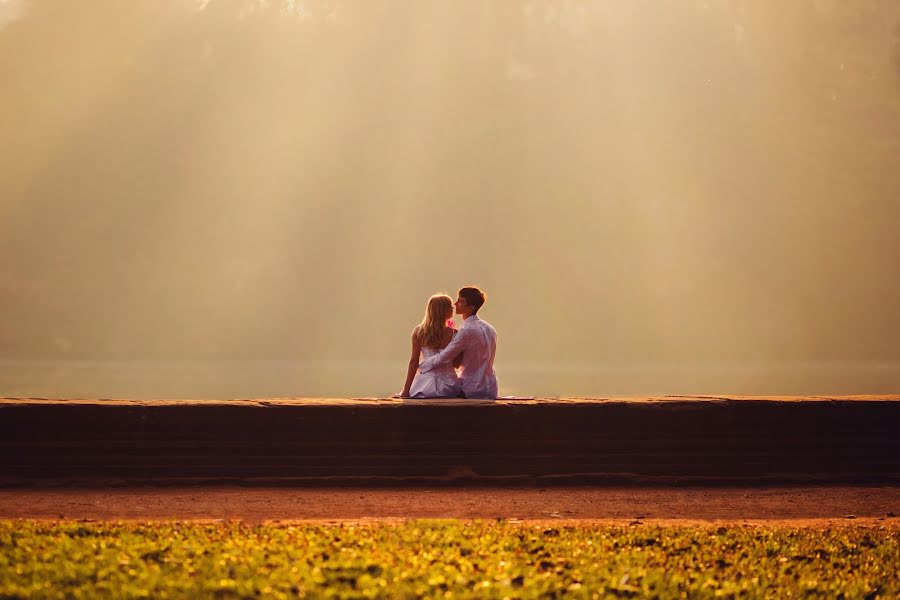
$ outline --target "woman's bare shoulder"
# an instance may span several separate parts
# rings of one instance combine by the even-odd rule
[[[447,328],[444,334],[442,347],[446,347],[456,334],[456,330],[451,328]]]

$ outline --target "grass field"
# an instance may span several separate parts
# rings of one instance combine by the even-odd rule
[[[591,598],[617,597],[680,598],[747,597],[900,598],[900,543],[896,529],[845,527],[825,529],[770,526],[699,527],[615,526],[553,526],[501,521],[413,521],[400,524],[344,525],[282,524],[249,525],[238,522],[88,523],[33,521],[0,521],[0,598],[219,598],[366,597]]]

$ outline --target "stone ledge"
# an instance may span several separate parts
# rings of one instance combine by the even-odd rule
[[[482,406],[487,405],[514,406],[544,404],[613,404],[617,403],[638,404],[650,404],[692,402],[745,402],[749,401],[786,403],[833,402],[900,402],[900,394],[894,395],[799,396],[751,396],[713,395],[689,396],[684,395],[636,397],[507,398],[494,400],[456,399],[403,399],[370,397],[366,398],[308,398],[204,399],[156,399],[148,400],[126,399],[44,398],[0,398],[0,407],[14,405],[91,405],[114,406],[154,406],[187,405],[210,406],[216,405],[237,406]]]
[[[754,482],[895,482],[900,480],[900,396],[800,397],[680,396],[637,398],[508,399],[495,401],[310,398],[279,398],[207,401],[178,400],[0,399],[0,483],[48,480],[82,481],[92,479],[147,481],[281,480],[300,485],[389,484],[425,482],[508,483],[518,481],[546,484],[646,482],[719,482],[727,484]]]

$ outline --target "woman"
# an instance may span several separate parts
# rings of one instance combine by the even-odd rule
[[[460,382],[454,369],[461,363],[462,357],[461,353],[454,361],[452,366],[447,364],[425,373],[418,373],[420,354],[427,358],[440,351],[448,345],[457,332],[448,321],[453,315],[452,299],[447,294],[439,294],[431,297],[428,302],[423,320],[412,332],[412,351],[408,367],[407,375],[403,390],[398,396],[404,398],[453,398],[460,397],[462,393]]]

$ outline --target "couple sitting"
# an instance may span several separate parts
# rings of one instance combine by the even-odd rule
[[[497,399],[498,387],[493,365],[496,351],[496,331],[492,326],[478,317],[476,313],[485,301],[485,296],[477,287],[465,287],[459,290],[455,306],[456,311],[463,319],[462,328],[458,331],[452,327],[453,305],[450,296],[443,294],[433,296],[429,299],[423,321],[412,332],[412,352],[403,391],[394,397],[407,398],[470,398]],[[456,368],[461,368],[461,375],[457,376]],[[419,363],[420,353],[424,360]]]

